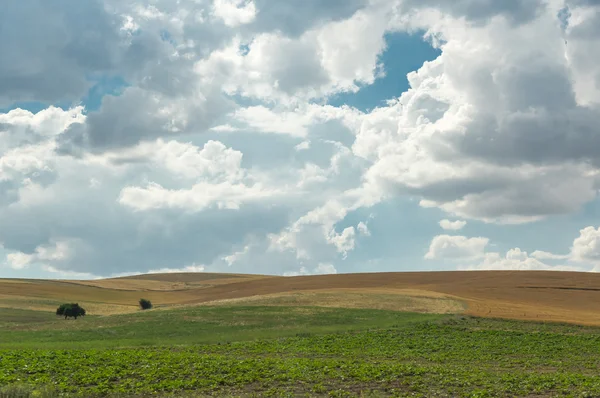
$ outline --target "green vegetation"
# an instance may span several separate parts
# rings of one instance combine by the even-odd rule
[[[55,315],[51,312],[36,311],[24,309],[4,308],[0,308],[0,331],[7,327],[11,327],[16,324],[29,324],[46,322],[50,322],[56,319]]]
[[[150,346],[170,347],[197,344],[214,344],[240,341],[269,339],[295,336],[300,333],[321,334],[358,330],[387,328],[429,320],[441,319],[440,315],[415,314],[386,311],[305,307],[207,307],[199,306],[165,310],[159,309],[128,314],[88,318],[72,322],[55,321],[42,324],[18,323],[0,328],[0,349],[18,349],[22,348],[51,349],[92,348],[96,349]]]
[[[231,395],[278,396],[447,396],[458,397],[559,396],[600,397],[600,334],[597,329],[569,325],[528,323],[465,317],[402,313],[389,311],[294,307],[196,307],[138,313],[133,315],[83,319],[79,322],[18,323],[0,327],[0,386],[7,388],[53,389],[58,392],[83,396],[172,396]]]
[[[72,317],[75,319],[82,316],[86,316],[86,310],[80,307],[78,303],[68,303],[66,304],[61,304],[56,311],[56,316],[64,316],[66,320],[67,318]]]
[[[139,300],[139,302],[140,308],[143,310],[151,309],[152,308],[152,304],[151,301],[143,298]]]

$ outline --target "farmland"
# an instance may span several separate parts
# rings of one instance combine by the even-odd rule
[[[600,274],[566,272],[520,271],[491,271],[487,272],[429,272],[352,274],[290,277],[201,273],[197,274],[158,274],[89,281],[4,280],[0,280],[0,308],[19,308],[51,312],[63,301],[78,301],[93,315],[110,315],[137,312],[137,299],[143,296],[161,308],[202,304],[213,305],[218,303],[277,304],[323,305],[353,308],[357,307],[434,313],[463,312],[467,315],[541,321],[565,322],[600,326]]]
[[[38,323],[4,329],[1,335],[0,362],[0,385],[22,384],[80,396],[129,395],[264,395],[383,396],[520,396],[543,395],[598,396],[600,392],[600,336],[594,328],[442,315],[399,313],[394,311],[255,306],[251,307],[198,307],[188,310],[152,311],[123,319],[115,319],[100,328],[100,318],[52,323],[43,327]]]
[[[473,316],[468,312],[485,308],[515,314],[531,312],[530,316],[545,314],[555,317],[572,303],[565,303],[555,309],[550,299],[537,314],[531,306],[545,297],[542,288],[541,297],[510,301],[508,295],[494,302],[481,294],[476,300],[473,292],[491,282],[484,273],[475,273],[480,279],[477,285],[473,281],[470,296],[461,284],[445,292],[438,275],[421,276],[421,285],[405,275],[404,282],[388,277],[385,286],[374,286],[367,274],[361,286],[351,284],[352,276],[286,278],[284,285],[276,283],[284,278],[204,276],[169,275],[82,282],[66,281],[3,281],[4,286],[26,285],[10,296],[5,289],[0,314],[0,396],[86,396],[186,396],[378,396],[464,397],[551,396],[600,397],[600,329],[594,326],[593,303],[583,309],[593,315],[585,323],[572,320],[585,312],[567,315],[562,323],[525,321],[514,319]],[[70,299],[86,302],[111,314],[92,313],[75,321],[58,319],[50,310],[55,302],[60,302],[60,287]],[[556,289],[562,298],[596,294],[593,278],[582,283],[567,273],[539,279],[536,284],[567,287],[576,282],[576,289]],[[135,298],[149,296],[157,308],[147,311],[135,309]],[[486,297],[499,296],[502,285],[510,291],[510,278],[506,277]],[[518,286],[533,284],[526,274]],[[77,296],[79,289],[89,294],[85,297]],[[212,291],[214,300],[203,299]]]

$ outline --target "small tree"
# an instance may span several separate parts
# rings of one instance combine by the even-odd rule
[[[60,305],[56,311],[56,316],[64,316],[66,320],[67,318],[72,317],[75,319],[80,316],[85,316],[86,312],[84,308],[80,307],[78,303],[69,303]]]
[[[139,300],[139,304],[142,310],[152,309],[152,303],[149,301],[151,300],[143,299],[143,298]]]

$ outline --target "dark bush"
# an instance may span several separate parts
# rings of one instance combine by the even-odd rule
[[[143,298],[139,300],[139,304],[142,310],[152,309],[152,303],[149,301],[151,300],[143,299]]]
[[[72,317],[75,319],[80,316],[85,316],[86,312],[84,308],[80,307],[78,303],[67,303],[59,306],[56,312],[56,316],[64,316],[66,320],[68,317]]]

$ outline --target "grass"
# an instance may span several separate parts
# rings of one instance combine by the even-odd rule
[[[86,318],[75,321],[53,320],[43,324],[18,322],[0,327],[0,386],[26,392],[36,389],[75,396],[299,396],[375,396],[466,397],[553,396],[600,397],[600,329],[572,325],[537,323],[443,315],[402,313],[393,311],[295,307],[231,307],[195,307],[172,310],[153,310],[128,316]]]
[[[401,324],[409,324],[426,320],[439,319],[440,315],[403,313],[392,311],[378,311],[359,309],[340,310],[331,308],[307,307],[258,307],[254,306],[206,307],[201,306],[164,310],[149,310],[133,314],[102,317],[85,317],[74,320],[66,320],[52,316],[53,320],[45,324],[21,323],[0,327],[0,349],[43,348],[113,348],[147,346],[164,346],[220,343],[294,336],[299,333],[334,333],[342,331],[392,327]]]
[[[28,325],[38,323],[54,321],[56,317],[53,313],[49,312],[38,311],[22,309],[0,308],[0,331],[3,328],[11,327],[16,324],[26,324]]]

